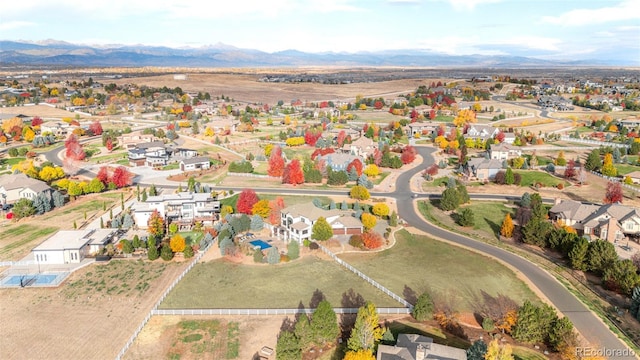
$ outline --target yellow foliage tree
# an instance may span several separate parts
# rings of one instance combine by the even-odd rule
[[[351,188],[350,193],[350,198],[360,200],[368,200],[370,197],[369,191],[363,186],[361,185],[356,185]]]
[[[459,111],[457,116],[454,118],[453,122],[455,126],[460,127],[468,123],[473,123],[477,122],[476,113],[472,110],[468,109],[464,109],[464,110]]]
[[[40,170],[37,177],[43,181],[50,183],[51,181],[63,178],[65,175],[64,171],[61,167],[45,166]]]
[[[507,213],[504,218],[501,228],[500,233],[503,236],[508,238],[512,237],[514,229],[514,225],[511,217],[509,213]]]
[[[215,131],[211,127],[207,127],[204,133],[205,136],[210,137],[214,136],[215,135]]]
[[[181,252],[185,250],[186,244],[184,237],[183,238],[180,234],[176,234],[171,237],[170,242],[170,247],[173,252]]]
[[[81,97],[77,97],[73,99],[72,104],[75,106],[84,106],[85,104],[85,99]]]
[[[482,109],[481,104],[477,102],[475,102],[472,107],[472,110],[476,112],[476,113],[481,111]]]
[[[380,171],[377,165],[373,164],[368,164],[370,165],[367,165],[363,172],[365,172],[363,173],[369,177],[373,177],[371,178],[378,176],[380,173]]]
[[[361,349],[362,350],[354,351],[348,351],[345,355],[343,359],[344,360],[375,360],[375,358],[373,355],[371,350]]]
[[[376,215],[380,217],[385,217],[389,215],[390,210],[388,206],[384,203],[378,203],[373,206],[372,211],[374,215]]]
[[[485,360],[513,360],[514,358],[512,354],[512,347],[508,344],[501,345],[496,338],[490,342],[490,343],[485,354]]]
[[[49,91],[49,95],[52,97],[57,97],[59,95],[59,91],[58,88],[54,88]]]
[[[26,159],[12,166],[12,171],[19,171],[28,176],[34,178],[38,178],[38,172],[33,163],[33,161],[34,160]]]
[[[445,137],[441,135],[442,136],[437,136],[434,141],[436,145],[438,145],[440,149],[445,149],[448,147],[449,143]]]
[[[4,120],[2,124],[2,128],[5,133],[9,133],[13,127],[17,126],[21,128],[23,127],[23,122],[21,118],[16,117]]]
[[[510,334],[513,328],[517,322],[517,312],[514,308],[513,310],[509,310],[504,316],[503,318],[498,321],[495,325],[497,329],[509,334]]]
[[[35,132],[28,126],[24,128],[23,134],[24,140],[28,142],[32,142],[33,141],[35,137]]]
[[[361,220],[365,229],[371,229],[376,225],[377,221],[375,216],[371,214],[367,213],[363,213],[361,217]]]
[[[253,205],[252,210],[252,214],[257,215],[258,215],[263,218],[263,219],[268,217],[270,213],[270,211],[269,200],[263,199],[264,200],[260,200]]]

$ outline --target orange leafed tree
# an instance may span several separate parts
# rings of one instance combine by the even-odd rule
[[[276,197],[275,199],[270,201],[269,204],[270,211],[269,216],[269,223],[273,225],[278,225],[280,224],[281,214],[281,210],[285,208],[284,199],[281,197]]]
[[[459,111],[457,116],[456,117],[453,122],[455,126],[459,127],[464,125],[468,123],[473,123],[477,122],[476,113],[472,110],[468,109],[464,109]]]
[[[3,129],[5,133],[10,133],[12,128],[17,125],[21,130],[23,126],[23,122],[21,118],[15,117],[13,118],[7,119],[2,122],[2,129]]]
[[[376,232],[372,231],[368,231],[363,233],[361,237],[363,242],[364,246],[369,249],[376,249],[380,247],[384,244],[384,240],[382,236]]]
[[[280,147],[276,146],[271,150],[271,154],[269,160],[269,166],[267,172],[269,176],[278,177],[282,177],[284,170],[284,164],[285,166],[284,160],[282,156],[282,151]]]

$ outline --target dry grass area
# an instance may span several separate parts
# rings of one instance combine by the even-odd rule
[[[220,359],[231,358],[227,352],[229,343],[229,324],[235,324],[238,328],[238,336],[239,348],[238,359],[249,359],[264,346],[275,348],[280,327],[286,317],[282,316],[262,316],[248,317],[226,316],[154,316],[150,320],[126,354],[124,359],[157,359],[178,358],[182,360],[187,359]],[[217,323],[215,336],[208,336],[202,331],[205,327],[212,328],[214,323]],[[194,339],[193,334],[203,334],[202,340],[209,339],[212,341],[189,341]],[[191,330],[197,326],[201,329]]]
[[[29,116],[39,116],[43,118],[52,118],[75,117],[76,114],[62,109],[58,109],[47,105],[35,105],[31,106],[9,107],[0,107],[0,114],[21,114]]]
[[[163,263],[158,259],[155,263],[131,261],[112,262],[108,264],[95,264],[84,268],[71,275],[64,284],[56,288],[0,289],[0,359],[111,359],[116,356],[164,290],[183,270],[186,263]],[[104,291],[96,291],[102,282],[106,283]],[[118,291],[106,292],[111,287],[117,287]]]
[[[237,101],[244,101],[254,103],[264,103],[273,104],[280,100],[287,102],[296,99],[307,101],[334,100],[339,99],[355,99],[356,95],[362,95],[366,97],[383,96],[390,96],[402,93],[412,92],[420,85],[431,82],[431,80],[410,79],[363,83],[357,83],[337,85],[329,85],[313,83],[275,83],[259,82],[260,74],[253,75],[227,74],[189,74],[188,80],[174,80],[173,75],[165,75],[122,79],[112,81],[117,84],[135,83],[139,85],[158,87],[166,86],[170,88],[180,87],[187,92],[208,92],[214,97],[222,95],[227,96]]]

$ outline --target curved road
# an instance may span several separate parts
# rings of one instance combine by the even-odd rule
[[[524,258],[502,249],[440,228],[424,220],[413,206],[414,194],[410,189],[410,182],[412,177],[434,162],[432,154],[435,149],[427,147],[416,147],[423,160],[422,164],[400,174],[396,181],[396,190],[392,192],[371,192],[372,196],[384,196],[394,198],[398,205],[398,215],[411,225],[433,236],[447,240],[501,260],[506,263],[529,279],[532,284],[540,290],[555,307],[571,320],[575,327],[595,349],[626,352],[619,356],[606,356],[611,359],[637,359],[633,356],[622,356],[629,354],[627,346],[594,314],[556,279],[547,272]],[[274,192],[292,194],[308,194],[324,195],[331,194],[346,195],[346,191],[332,191],[301,189],[265,189],[255,188],[256,192]],[[55,163],[61,162],[57,155],[59,148],[48,153],[46,157]],[[511,199],[512,197],[501,195],[486,195],[477,197],[496,198]],[[431,194],[421,194],[416,198],[423,199],[429,198]],[[140,185],[151,185],[142,183]]]
[[[529,279],[549,300],[559,310],[572,321],[576,329],[596,348],[604,348],[610,350],[617,349],[621,350],[629,348],[617,336],[613,334],[605,324],[549,273],[523,258],[507,251],[437,227],[427,222],[415,210],[413,206],[398,206],[399,216],[413,226],[437,237],[445,239],[499,259],[510,265]],[[406,189],[412,176],[418,173],[426,166],[434,161],[431,155],[433,149],[421,147],[417,150],[423,158],[423,165],[402,173],[397,180],[397,189],[403,188],[387,195],[396,199],[399,204],[404,203],[408,204],[412,202],[411,192]],[[612,359],[634,359],[634,356],[608,356]]]

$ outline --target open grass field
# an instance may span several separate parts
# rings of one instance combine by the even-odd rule
[[[48,118],[60,118],[67,117],[74,118],[76,114],[71,112],[46,105],[34,105],[32,106],[1,107],[0,108],[0,114],[7,114],[16,115],[21,114],[32,117],[35,116],[39,116],[45,119]]]
[[[500,294],[506,295],[519,304],[528,299],[535,302],[539,301],[532,291],[511,270],[492,259],[455,246],[431,239],[425,236],[411,234],[406,231],[398,231],[396,235],[397,243],[393,248],[373,254],[341,254],[341,258],[394,292],[411,299],[425,291],[431,292],[436,303],[445,304],[458,311],[474,311],[475,307],[484,292],[494,297]],[[465,264],[465,266],[457,266],[453,264]]]
[[[561,179],[555,177],[546,172],[542,171],[534,170],[515,170],[514,173],[518,173],[522,176],[521,185],[526,187],[531,186],[534,184],[539,183],[546,187],[556,187],[561,182],[565,187],[571,184]]]
[[[17,157],[13,158],[11,157],[8,157],[0,159],[0,167],[5,167],[10,170],[12,166],[17,164],[26,159],[23,157]]]
[[[249,265],[237,264],[224,259],[197,264],[174,289],[159,307],[165,309],[196,308],[296,308],[301,304],[309,308],[309,302],[316,291],[321,292],[334,307],[353,307],[353,298],[359,298],[372,301],[379,307],[396,307],[401,305],[334,262],[318,254],[301,257],[297,260],[277,265]]]
[[[0,289],[0,316],[2,323],[0,330],[0,359],[97,359],[114,359],[164,290],[183,270],[186,263],[165,263],[160,260],[154,262],[125,260],[97,265],[91,265],[75,272],[60,286],[56,288]]]
[[[640,171],[640,166],[638,166],[627,164],[614,164],[614,166],[617,170],[619,176],[622,176],[630,173],[636,171]]]

